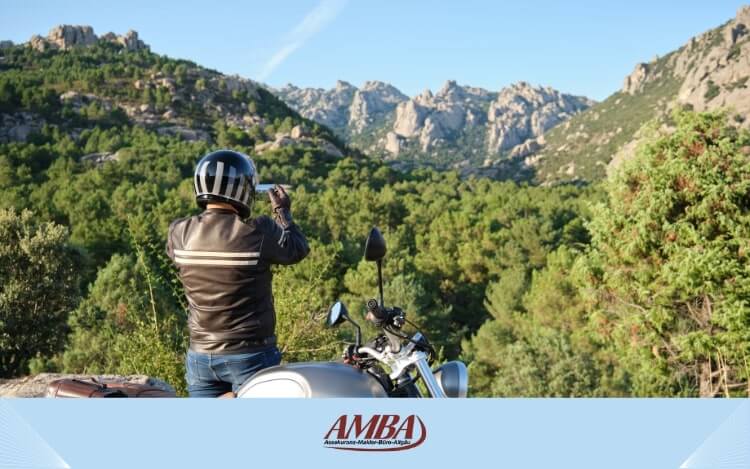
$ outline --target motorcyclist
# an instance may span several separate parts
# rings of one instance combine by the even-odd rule
[[[248,220],[255,197],[257,173],[254,163],[247,155],[229,150],[219,150],[206,155],[199,161],[195,171],[194,184],[197,204],[204,209],[201,214],[176,220],[170,224],[167,240],[167,253],[177,268],[189,305],[190,346],[186,358],[186,378],[190,397],[215,397],[234,391],[257,371],[280,363],[281,357],[274,334],[275,315],[272,291],[272,264],[293,264],[302,260],[309,252],[307,241],[291,217],[291,201],[284,188],[278,185],[268,192],[274,217],[262,216]]]

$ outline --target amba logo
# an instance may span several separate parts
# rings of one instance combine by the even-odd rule
[[[367,421],[361,414],[349,415],[340,415],[333,424],[325,435],[323,446],[334,449],[356,451],[400,451],[414,448],[420,445],[425,441],[427,434],[426,428],[422,420],[417,415],[410,415],[405,418],[401,416],[392,414],[373,414]]]

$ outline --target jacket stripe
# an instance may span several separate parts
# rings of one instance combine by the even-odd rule
[[[175,261],[177,264],[190,265],[203,265],[226,266],[253,266],[258,264],[258,260],[235,260],[213,259],[192,259],[175,256]]]
[[[255,258],[260,257],[260,252],[229,252],[207,251],[183,250],[175,249],[173,253],[177,256],[198,257],[212,257],[235,258]]]

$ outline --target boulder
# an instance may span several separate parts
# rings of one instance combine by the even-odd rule
[[[297,140],[309,136],[309,133],[306,128],[301,125],[295,125],[297,126],[293,127],[290,133],[290,137],[293,139]]]
[[[188,141],[200,141],[211,142],[210,134],[205,130],[189,128],[181,126],[175,125],[173,126],[161,127],[157,129],[157,133],[161,135],[169,135],[176,136]]]
[[[83,162],[90,162],[97,166],[101,165],[107,162],[113,161],[117,161],[119,157],[117,152],[113,153],[109,152],[100,152],[98,153],[93,153],[82,156],[80,160]]]

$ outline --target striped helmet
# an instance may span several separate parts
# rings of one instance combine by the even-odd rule
[[[201,208],[205,208],[207,203],[212,201],[229,203],[238,210],[240,216],[244,218],[249,217],[254,200],[257,181],[257,172],[253,161],[245,154],[230,150],[218,150],[204,156],[198,163],[195,171],[194,182],[197,203]]]

